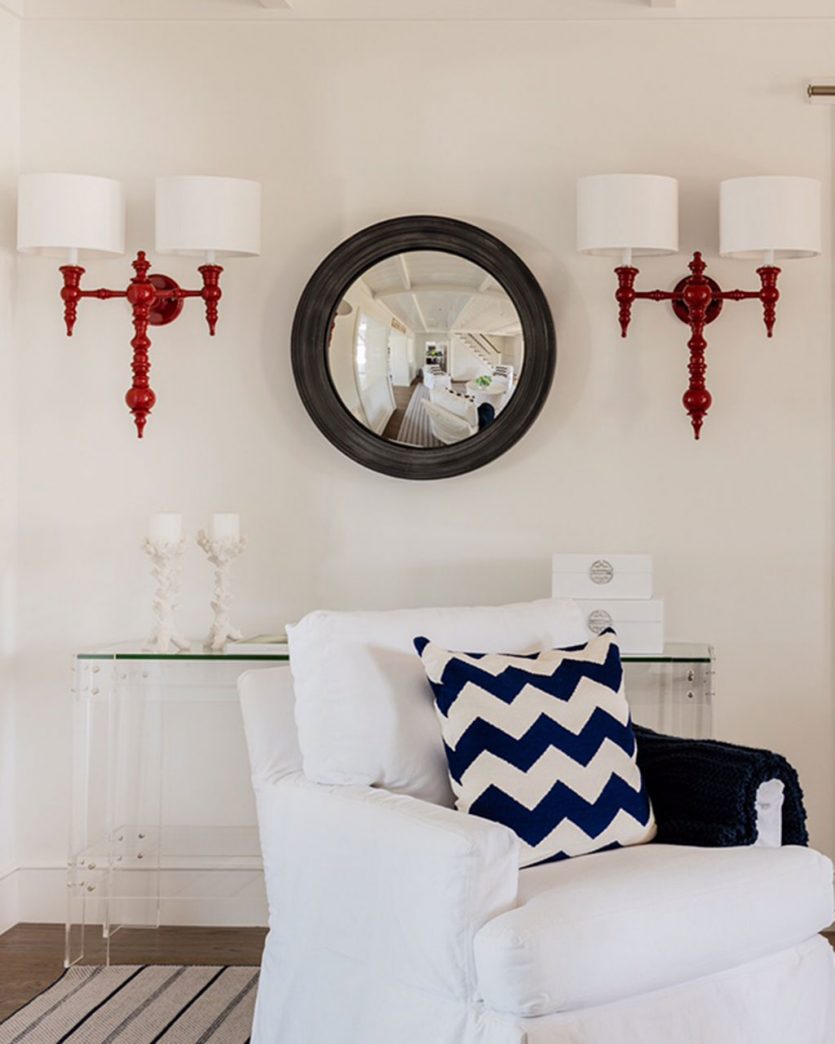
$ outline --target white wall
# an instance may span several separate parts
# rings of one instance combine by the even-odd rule
[[[514,336],[506,336],[499,339],[502,351],[502,363],[513,366],[515,375],[518,377],[521,373],[523,365],[524,355],[524,339],[522,335],[516,335]]]
[[[20,33],[18,20],[0,8],[0,933],[16,920],[15,883],[10,874],[16,864],[14,845],[14,776],[15,768],[14,713],[15,569],[17,505],[16,398],[16,354],[14,322],[15,266],[14,194],[18,165],[19,139],[19,67]]]
[[[710,332],[709,381],[716,403],[697,444],[679,401],[686,382],[686,330],[660,304],[639,303],[628,342],[617,335],[611,264],[574,253],[574,179],[580,174],[624,169],[665,172],[681,178],[683,250],[704,249],[713,275],[725,284],[754,284],[752,265],[717,260],[717,183],[721,177],[766,172],[813,175],[831,189],[830,112],[801,101],[803,77],[832,67],[833,22],[400,23],[165,25],[138,23],[29,23],[24,32],[23,168],[89,170],[126,179],[131,203],[130,247],[150,247],[151,178],[158,173],[207,172],[259,178],[265,189],[264,258],[228,263],[218,337],[208,340],[197,306],[154,338],[152,381],[159,399],[141,443],[121,398],[129,382],[129,320],[121,303],[84,302],[73,343],[63,338],[54,264],[27,258],[20,263],[21,573],[20,592],[19,848],[29,865],[57,865],[65,852],[69,654],[79,646],[142,635],[148,624],[149,583],[139,545],[149,511],[182,509],[192,530],[213,510],[240,510],[251,545],[240,563],[238,611],[245,631],[268,630],[317,606],[386,606],[524,599],[548,594],[552,550],[644,550],[655,554],[658,592],[666,597],[670,639],[714,642],[718,657],[716,725],[721,736],[782,749],[801,769],[817,845],[835,852],[831,638],[831,258],[787,264],[775,340],[765,341],[757,304],[730,304]],[[479,224],[505,240],[532,267],[553,307],[559,342],[558,377],[545,409],[531,432],[508,455],[477,473],[433,484],[402,482],[361,469],[333,449],[308,420],[292,383],[288,344],[295,301],[318,261],[345,236],[378,219],[415,212],[446,214]],[[209,574],[194,550],[187,562],[182,624],[196,636],[206,629]],[[685,271],[683,258],[646,260],[640,284],[669,286]],[[89,265],[89,285],[121,282],[128,274],[124,261]],[[439,569],[402,556],[431,530]],[[472,156],[499,126],[504,146],[474,173]],[[188,261],[166,262],[175,277],[195,281]],[[69,83],[80,119],[70,119],[62,101]]]

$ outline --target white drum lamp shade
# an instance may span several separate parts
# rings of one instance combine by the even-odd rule
[[[260,254],[261,220],[261,185],[256,181],[223,177],[176,176],[158,178],[156,184],[156,248],[158,252],[183,255],[253,256]]]
[[[123,186],[119,181],[103,177],[73,174],[35,173],[20,175],[18,197],[18,250],[25,253],[64,257],[77,251],[79,256],[94,257],[118,256],[124,253],[125,235],[125,202]]]
[[[821,185],[818,180],[804,177],[761,176],[729,179],[720,183],[720,256],[744,259],[759,259],[765,254],[784,259],[816,256],[821,253]]]
[[[675,178],[657,175],[635,174],[608,174],[581,177],[577,185],[577,248],[579,252],[596,255],[621,255],[628,251],[637,256],[663,255],[678,252],[678,184]]]

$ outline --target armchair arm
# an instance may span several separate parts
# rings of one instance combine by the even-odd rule
[[[807,845],[808,837],[802,792],[796,771],[784,757],[772,752],[713,740],[689,739],[659,734],[636,725],[637,760],[653,806],[658,828],[656,840],[663,843],[713,847],[754,845],[758,840],[758,811],[765,807],[766,783],[776,780],[783,784],[782,823],[782,844]]]
[[[270,911],[271,945],[306,950],[308,967],[339,959],[384,982],[393,980],[449,997],[473,997],[475,990],[473,938],[485,922],[515,905],[518,877],[518,838],[506,827],[413,798],[369,787],[319,785],[296,774],[257,787],[258,808]]]

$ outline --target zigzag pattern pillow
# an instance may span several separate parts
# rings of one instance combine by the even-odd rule
[[[520,866],[528,866],[596,851],[650,841],[655,833],[654,815],[636,762],[636,742],[623,689],[623,673],[615,634],[609,628],[586,645],[525,656],[451,653],[421,637],[414,640],[435,696],[457,809],[505,824],[522,840]]]

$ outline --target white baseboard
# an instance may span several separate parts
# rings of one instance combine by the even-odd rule
[[[6,931],[21,920],[19,913],[19,885],[18,870],[11,869],[0,875],[0,934]]]
[[[159,922],[163,924],[199,926],[267,926],[267,913],[263,877],[259,870],[199,869],[164,871],[163,886],[164,897],[159,902]],[[5,923],[2,888],[5,880],[12,881],[14,904],[9,906],[11,920],[6,927],[19,922],[46,923],[64,923],[67,916],[67,880],[65,866],[25,867],[13,872],[0,882],[0,923]],[[143,892],[147,870],[134,879],[136,895],[124,894],[112,907],[111,918],[114,923],[153,924],[157,919],[156,903],[136,897]],[[104,910],[102,898],[103,881],[99,879],[95,884],[95,890],[85,894],[84,920],[89,924],[102,923]],[[130,884],[123,875],[121,885],[125,892],[131,891]],[[82,915],[77,905],[73,915],[76,920]]]

